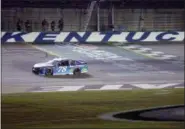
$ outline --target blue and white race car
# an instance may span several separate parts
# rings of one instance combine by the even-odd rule
[[[60,58],[54,58],[54,59],[47,61],[49,62],[39,63],[35,64],[32,69],[32,72],[38,75],[50,76],[61,75],[79,75],[83,73],[87,73],[88,71],[88,67],[86,62],[85,61],[77,60],[68,59]]]

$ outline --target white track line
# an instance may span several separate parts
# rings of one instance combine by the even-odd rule
[[[124,85],[105,85],[99,89],[104,90],[116,90],[117,89],[118,90]]]

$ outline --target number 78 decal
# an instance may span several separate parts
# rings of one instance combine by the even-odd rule
[[[66,72],[67,71],[67,67],[59,67],[58,71],[56,72]]]

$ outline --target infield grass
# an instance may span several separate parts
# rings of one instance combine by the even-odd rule
[[[66,92],[44,93],[33,93],[11,94],[6,94],[2,95],[2,120],[1,124],[3,129],[24,128],[24,129],[37,127],[50,128],[101,128],[147,128],[145,129],[158,128],[160,129],[165,128],[178,128],[176,129],[184,128],[184,123],[176,122],[141,122],[121,121],[117,121],[101,120],[98,116],[105,113],[130,110],[141,108],[147,108],[159,106],[171,105],[180,104],[184,104],[184,89],[172,89],[164,90],[160,89],[158,90],[143,90],[121,91],[92,91]]]

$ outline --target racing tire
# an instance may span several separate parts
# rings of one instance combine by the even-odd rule
[[[53,74],[53,73],[52,69],[46,69],[45,74],[47,76],[52,76]]]
[[[73,75],[76,76],[80,76],[81,74],[81,73],[79,69],[75,69],[77,70],[74,70]]]

